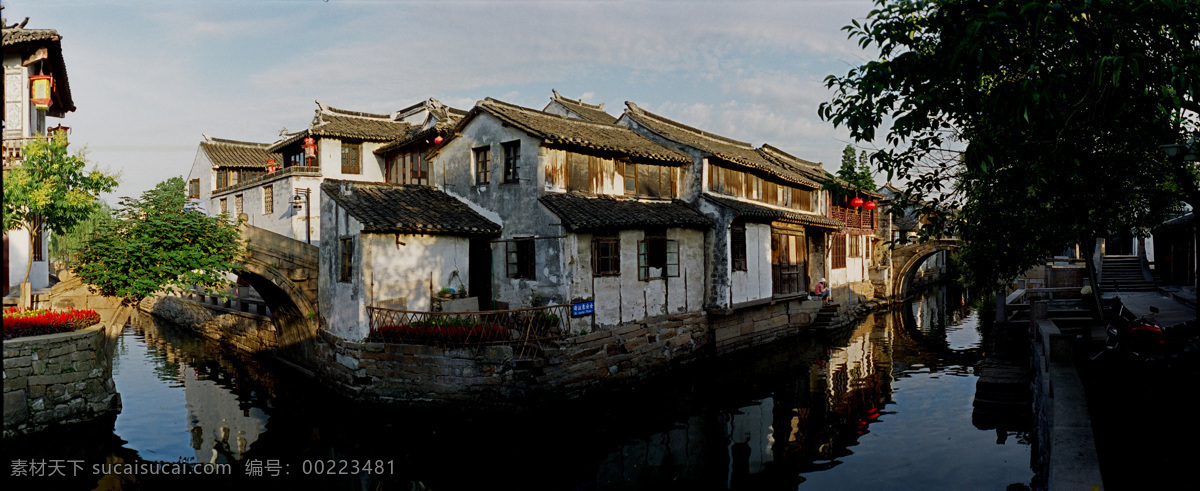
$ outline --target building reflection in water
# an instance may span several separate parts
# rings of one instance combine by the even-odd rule
[[[880,312],[828,340],[802,341],[783,353],[768,353],[728,372],[718,387],[726,401],[742,398],[744,402],[734,407],[708,407],[676,424],[674,428],[623,444],[598,466],[597,489],[628,489],[631,482],[647,489],[670,482],[692,481],[734,490],[801,484],[806,475],[840,466],[874,425],[887,423],[888,415],[895,414],[893,387],[898,378],[909,378],[914,373],[971,376],[971,366],[980,359],[980,338],[973,317],[966,317],[961,293],[940,288],[916,302],[888,312]],[[947,412],[960,412],[958,407],[971,405],[969,394],[964,401],[949,401]],[[747,390],[744,380],[768,380]],[[922,438],[920,429],[892,429],[888,431],[911,431],[916,439]],[[969,416],[963,425],[965,431],[972,431]],[[936,375],[917,383],[936,383]],[[948,342],[946,332],[961,339]],[[963,344],[966,349],[954,350],[953,344]]]
[[[203,340],[184,337],[172,332],[160,330],[151,317],[137,316],[133,325],[134,332],[144,337],[149,359],[153,360],[155,375],[172,389],[183,392],[187,418],[178,425],[190,434],[187,440],[194,455],[165,456],[160,454],[144,457],[165,460],[181,458],[198,462],[229,463],[238,461],[266,429],[268,415],[253,401],[258,395],[239,386],[239,373],[245,371],[245,366],[240,369],[229,358],[205,356],[210,349]],[[123,414],[119,417],[138,418],[138,414]]]

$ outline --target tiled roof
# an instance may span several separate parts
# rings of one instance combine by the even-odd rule
[[[61,37],[56,30],[50,29],[26,29],[22,27],[18,27],[10,28],[6,25],[2,34],[2,45],[5,47],[13,46],[19,44],[46,41],[60,41]]]
[[[48,115],[55,117],[64,117],[67,112],[72,112],[76,110],[70,88],[69,80],[61,48],[61,42],[62,36],[52,29],[25,29],[23,22],[11,28],[4,26],[2,37],[2,44],[4,48],[11,48],[17,51],[21,51],[20,45],[43,46],[47,48],[48,56],[46,70],[54,76],[53,103],[48,111]]]
[[[391,141],[373,152],[378,155],[384,155],[402,148],[422,139],[431,139],[438,135],[448,135],[466,113],[461,110],[444,105],[434,99],[430,99],[410,109],[423,105],[429,110],[430,116],[437,121],[431,126],[421,127],[415,126],[404,135]]]
[[[837,220],[827,217],[777,209],[733,199],[714,196],[705,194],[704,199],[732,211],[736,217],[742,217],[752,221],[774,221],[781,220],[811,226],[836,230],[842,229],[844,224]]]
[[[215,138],[205,136],[206,140],[199,144],[214,165],[220,167],[245,167],[266,168],[268,159],[275,159],[276,163],[282,166],[282,155],[277,153],[272,153],[267,150],[271,145],[267,143],[257,143]]]
[[[712,221],[679,200],[650,202],[627,198],[617,198],[609,196],[598,196],[592,197],[571,193],[551,193],[540,197],[539,201],[558,217],[569,231],[587,231],[603,229],[624,229],[661,226],[704,229],[712,226]]]
[[[390,184],[326,179],[321,185],[322,191],[362,223],[366,232],[390,232],[456,235],[498,235],[501,230],[500,226],[471,209],[466,203],[430,186]]]
[[[665,161],[685,163],[692,160],[687,156],[657,144],[625,127],[570,118],[518,106],[488,98],[478,103],[473,111],[484,111],[519,129],[553,144],[576,146],[623,154],[629,156]]]
[[[393,115],[377,114],[339,109],[327,106],[318,101],[318,108],[313,121],[308,129],[289,134],[283,139],[271,145],[270,151],[278,151],[308,136],[371,141],[391,141],[405,136],[416,127],[408,123],[394,120]]]
[[[603,104],[595,105],[583,103],[582,100],[574,100],[563,97],[556,91],[552,90],[553,94],[551,101],[560,105],[579,116],[582,119],[595,122],[611,124],[616,122],[617,118],[611,115],[603,110]]]
[[[694,128],[644,110],[632,102],[627,102],[625,114],[641,126],[665,139],[697,149],[702,152],[728,162],[759,170],[794,183],[816,188],[824,178],[817,178],[814,172],[799,168],[799,164],[782,163],[780,158],[773,158],[754,148],[751,144],[731,139]],[[808,163],[794,157],[786,156],[797,162]],[[779,151],[772,148],[768,154]]]

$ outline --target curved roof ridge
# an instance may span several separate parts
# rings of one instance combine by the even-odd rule
[[[318,112],[333,114],[341,116],[346,116],[375,119],[393,120],[392,116],[388,114],[366,113],[368,112],[355,111],[337,108],[328,105],[320,101],[316,101],[319,107]]]
[[[270,147],[273,143],[253,142],[213,137],[204,134],[206,141],[203,143],[217,144],[234,145],[252,147],[266,148]]]
[[[654,113],[642,109],[631,101],[626,101],[626,106],[633,112],[635,117],[640,116],[656,120],[662,123],[671,125],[690,132],[699,136],[725,143],[745,146],[747,149],[754,150],[754,146],[750,143],[737,140],[712,133],[687,125],[678,122]]]

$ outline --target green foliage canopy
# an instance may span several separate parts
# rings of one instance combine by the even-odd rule
[[[194,284],[207,289],[214,289],[228,284],[224,274],[236,269],[243,250],[237,224],[230,221],[225,213],[213,218],[189,207],[183,178],[175,177],[161,183],[137,199],[123,198],[115,218],[100,225],[98,232],[88,239],[78,257],[77,275],[99,293],[122,298],[128,304],[172,286],[189,288]]]
[[[887,146],[871,159],[888,177],[908,180],[906,192],[932,222],[926,235],[959,235],[972,282],[984,287],[1011,279],[1045,257],[1076,241],[1087,242],[1098,234],[1154,225],[1184,202],[1200,206],[1200,173],[1194,163],[1166,158],[1158,145],[1182,142],[1198,131],[1200,80],[1200,0],[1112,1],[1068,2],[1042,0],[990,1],[973,0],[880,1],[864,21],[855,20],[844,29],[864,48],[877,47],[879,59],[825,80],[836,96],[819,108],[820,117],[848,129],[855,141],[873,141],[887,120],[892,124],[882,137]]]
[[[57,233],[64,232],[96,210],[99,193],[111,191],[117,184],[116,177],[102,172],[94,167],[89,171],[84,170],[88,163],[83,152],[69,154],[67,150],[68,143],[65,131],[59,131],[48,139],[39,137],[29,141],[23,149],[24,159],[20,164],[7,172],[3,180],[3,225],[5,233],[21,228],[28,230],[31,239],[47,230]],[[24,281],[28,281],[29,268],[32,264],[32,255],[27,266]]]

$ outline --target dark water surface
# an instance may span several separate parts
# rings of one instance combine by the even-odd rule
[[[469,407],[439,411],[365,407],[349,403],[275,362],[235,353],[147,318],[136,319],[120,339],[114,373],[125,407],[113,421],[27,439],[4,442],[11,475],[17,461],[66,461],[65,476],[17,477],[22,488],[67,489],[176,489],[236,483],[238,488],[296,485],[304,489],[856,489],[999,489],[1031,482],[1029,432],[1023,416],[1003,429],[977,428],[972,417],[976,379],[973,366],[990,351],[974,315],[961,309],[961,298],[943,288],[912,304],[872,315],[856,326],[709,363],[685,367],[638,390],[595,397],[575,403],[528,409],[517,414]],[[120,465],[147,461],[227,464],[232,477],[144,475],[128,476]]]

